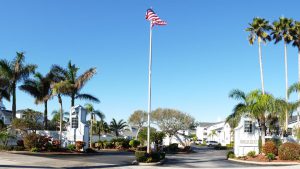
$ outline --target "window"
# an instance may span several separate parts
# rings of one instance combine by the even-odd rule
[[[252,121],[244,121],[244,132],[252,133]]]
[[[78,117],[72,117],[72,123],[71,128],[78,128]]]

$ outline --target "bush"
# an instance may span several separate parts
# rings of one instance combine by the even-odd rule
[[[114,146],[115,148],[120,149],[125,148],[123,149],[128,149],[130,147],[129,144],[129,140],[124,138],[114,138],[116,139],[112,139],[111,142]]]
[[[275,159],[275,155],[272,153],[268,153],[266,156],[268,160],[269,158],[269,162],[270,161]]]
[[[32,152],[39,152],[40,150],[36,147],[34,147],[29,150]]]
[[[71,151],[72,151],[76,150],[76,146],[73,144],[68,144],[67,147],[68,150]]]
[[[22,140],[17,140],[17,146],[21,146],[24,147],[24,141]]]
[[[283,144],[279,147],[278,154],[280,159],[283,160],[299,160],[300,154],[300,145],[296,143],[287,142]]]
[[[263,153],[267,154],[271,153],[275,155],[279,154],[278,153],[278,149],[276,147],[275,143],[272,141],[267,141],[263,147],[262,146]]]
[[[252,158],[256,156],[256,152],[254,151],[249,151],[247,154],[247,156],[252,157]]]
[[[226,150],[228,148],[225,146],[221,146],[221,144],[219,144],[213,147],[215,148],[213,149],[218,150]]]
[[[22,146],[12,146],[12,150],[15,151],[22,151],[26,149]]]
[[[140,141],[136,140],[130,140],[129,144],[132,148],[136,148],[140,145]]]
[[[145,162],[147,160],[147,156],[145,155],[147,155],[146,151],[136,151],[135,154],[136,160],[139,162]]]
[[[192,150],[191,146],[185,146],[183,150],[184,152],[188,152],[192,151]]]
[[[172,152],[176,152],[178,149],[178,144],[177,143],[173,143],[169,145],[168,150]]]
[[[161,158],[160,157],[160,153],[158,152],[153,152],[151,153],[150,154],[151,159],[152,157],[152,161],[150,162],[159,162]]]
[[[110,149],[115,147],[113,143],[112,142],[104,141],[103,144],[103,148],[106,149]]]
[[[229,151],[227,154],[227,159],[231,158],[235,158],[234,152],[233,151]]]
[[[24,147],[29,150],[31,150],[33,148],[37,148],[41,150],[46,150],[47,148],[47,146],[49,142],[49,138],[33,133],[29,133],[31,134],[27,134],[24,138],[23,140],[24,142]]]
[[[87,153],[96,153],[96,151],[91,148],[88,148],[84,151]]]
[[[81,141],[77,141],[75,142],[76,150],[80,150],[85,146],[85,142]]]
[[[165,159],[166,152],[165,154],[165,152],[161,152],[160,155],[160,160]]]
[[[10,151],[11,150],[11,146],[0,145],[0,150],[5,151]]]

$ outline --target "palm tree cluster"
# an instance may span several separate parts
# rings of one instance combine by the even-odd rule
[[[284,51],[284,55],[283,53],[284,58],[285,72],[285,102],[287,103],[289,100],[289,94],[293,92],[293,91],[297,91],[297,85],[300,81],[300,22],[294,20],[290,18],[281,17],[277,20],[270,24],[266,19],[257,17],[253,19],[252,23],[249,23],[249,27],[245,30],[250,33],[248,39],[251,46],[256,40],[258,44],[259,63],[260,67],[261,89],[262,95],[266,94],[265,93],[264,82],[264,77],[262,59],[261,42],[265,43],[269,41],[274,41],[275,44],[277,44],[281,41],[283,41]],[[288,66],[287,45],[292,43],[292,46],[297,47],[298,51],[298,64],[299,68],[298,73],[298,83],[292,85],[292,89],[289,89],[288,80]],[[289,110],[285,108],[285,114],[283,118],[285,121],[284,126],[284,130],[287,131],[288,126],[288,122]],[[298,100],[300,100],[300,94],[298,94]],[[299,110],[298,112],[298,122],[299,120]],[[232,119],[231,122],[235,122]]]
[[[23,52],[17,52],[16,57],[11,61],[4,59],[0,59],[0,102],[2,98],[10,102],[10,95],[12,98],[12,114],[13,119],[16,118],[16,95],[18,83],[22,83],[19,87],[20,90],[25,92],[32,96],[35,100],[35,104],[44,104],[44,128],[47,129],[48,115],[48,101],[54,97],[58,97],[60,108],[60,128],[62,128],[63,111],[62,100],[62,96],[66,96],[71,98],[71,107],[75,105],[75,100],[77,99],[86,100],[98,103],[99,99],[92,95],[81,92],[86,83],[96,74],[96,68],[91,68],[87,70],[82,74],[78,75],[79,68],[74,64],[72,64],[70,60],[66,68],[64,68],[58,65],[54,65],[50,68],[49,72],[44,75],[36,71],[37,69],[37,65],[31,64],[25,64],[25,56]],[[33,78],[29,77],[33,74]]]

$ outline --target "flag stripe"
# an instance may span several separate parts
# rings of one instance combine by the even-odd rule
[[[152,9],[148,9],[146,12],[146,20],[147,20],[151,21],[152,27],[155,25],[165,25],[168,23],[165,21],[161,20],[158,16]]]

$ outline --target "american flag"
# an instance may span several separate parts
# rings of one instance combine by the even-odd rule
[[[168,23],[165,21],[161,20],[158,16],[152,9],[148,9],[146,12],[146,20],[152,21],[151,22],[151,27],[153,27],[155,25],[165,25]]]

